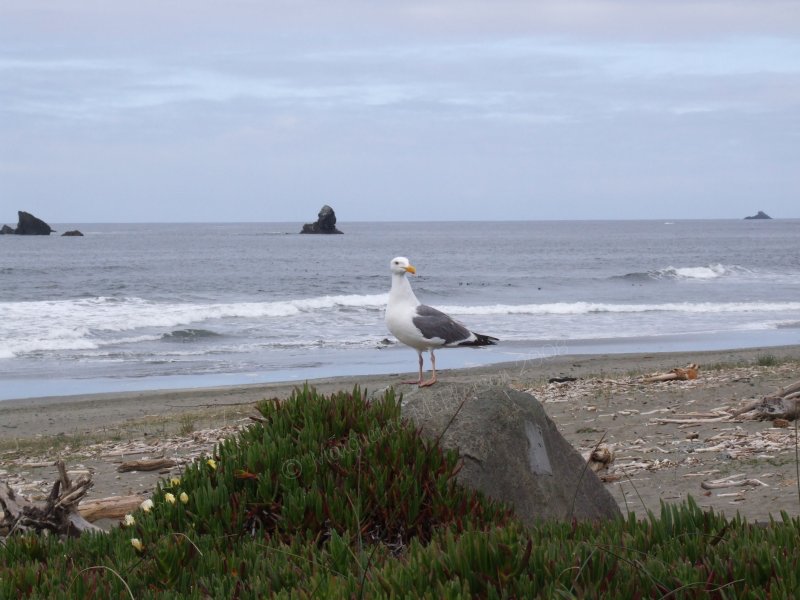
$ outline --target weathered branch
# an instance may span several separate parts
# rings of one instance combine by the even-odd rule
[[[698,364],[692,363],[683,368],[678,368],[672,369],[669,373],[651,376],[643,378],[641,381],[645,383],[651,383],[678,380],[690,380],[697,379],[699,368]]]
[[[729,488],[730,487],[757,486],[769,487],[768,485],[757,479],[742,479],[740,480],[734,477],[725,479],[701,482],[701,487],[706,490]]]
[[[125,496],[113,496],[105,498],[81,503],[78,508],[80,515],[90,522],[95,522],[101,519],[119,519],[132,512],[140,506],[145,497],[138,495],[129,495]]]
[[[789,421],[796,420],[800,414],[800,381],[781,388],[758,400],[752,401],[733,412],[731,416],[738,416],[750,412],[755,413],[750,418],[761,420],[768,420],[783,419]]]
[[[0,486],[0,508],[2,512],[0,519],[0,535],[7,536],[15,532],[33,531],[37,532],[48,531],[60,536],[77,536],[86,530],[101,530],[84,519],[77,510],[78,503],[88,492],[93,485],[90,477],[81,476],[74,482],[70,480],[63,461],[59,460],[56,464],[59,474],[44,504],[30,502],[23,498],[16,496],[7,482]]]
[[[712,417],[686,418],[657,418],[652,421],[658,424],[669,424],[694,425],[729,421],[731,417],[728,415],[716,415]]]
[[[146,459],[123,462],[117,469],[118,472],[140,471],[153,471],[171,467],[177,464],[176,460],[165,458],[157,458],[155,459]]]

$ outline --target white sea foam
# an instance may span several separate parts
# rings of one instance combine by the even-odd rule
[[[161,340],[177,328],[192,326],[223,334],[243,328],[249,331],[259,329],[260,344],[314,345],[307,328],[318,329],[319,340],[327,336],[336,345],[345,345],[344,337],[348,337],[348,343],[364,343],[383,321],[376,313],[385,306],[387,294],[326,296],[271,302],[191,304],[187,303],[158,303],[136,298],[97,298],[55,301],[0,303],[0,358],[51,352],[91,350],[111,346],[127,346]],[[461,305],[439,306],[444,312],[461,317],[469,315],[489,319],[513,319],[496,325],[513,330],[517,317],[562,316],[576,317],[598,315],[661,313],[679,315],[747,314],[751,315],[800,312],[800,302],[687,302],[630,304],[616,303],[560,302],[536,304],[498,304],[479,306]]]
[[[388,294],[372,295],[343,295],[270,302],[211,303],[159,303],[136,298],[117,299],[104,297],[72,300],[4,303],[0,303],[0,315],[3,321],[38,322],[43,328],[52,329],[54,323],[69,327],[96,329],[108,331],[124,331],[150,326],[169,327],[215,319],[234,317],[250,318],[291,316],[303,313],[343,307],[378,309],[386,305]]]
[[[88,350],[104,346],[158,339],[160,335],[143,333],[132,337],[108,336],[113,333],[138,332],[156,329],[168,334],[173,328],[226,319],[238,319],[247,320],[296,317],[345,308],[369,311],[379,310],[387,303],[387,294],[370,295],[342,295],[269,302],[213,303],[204,304],[186,303],[157,303],[134,297],[122,299],[103,297],[56,301],[0,303],[0,339],[5,340],[0,346],[0,359],[42,351],[73,350]]]
[[[701,266],[690,266],[680,267],[670,266],[649,272],[648,277],[655,279],[700,280],[712,280],[725,277],[750,276],[756,275],[752,271],[738,265],[725,265],[717,263]]]
[[[462,306],[456,305],[439,307],[442,311],[455,315],[583,315],[595,313],[635,313],[658,312],[689,313],[695,314],[706,313],[748,313],[759,312],[800,311],[800,302],[734,302],[720,303],[710,302],[692,303],[688,302],[651,304],[624,304],[573,302],[565,303],[511,305],[498,304],[485,306]]]
[[[622,276],[614,276],[610,279],[649,281],[680,281],[701,283],[705,282],[726,281],[746,283],[755,282],[766,282],[784,284],[792,284],[797,283],[799,274],[796,270],[785,270],[764,268],[756,269],[749,268],[736,264],[711,263],[707,265],[695,266],[669,266],[644,272],[632,272]]]
[[[679,281],[684,280],[709,281],[724,278],[752,277],[757,275],[751,271],[737,265],[725,265],[717,263],[701,266],[685,266],[681,267],[669,266],[644,272],[631,272],[621,277],[616,276],[611,279],[636,280],[647,281],[672,280]]]
[[[713,279],[729,275],[735,271],[720,264],[700,267],[687,267],[681,268],[669,267],[663,272],[668,276],[673,276],[677,278],[692,279]]]

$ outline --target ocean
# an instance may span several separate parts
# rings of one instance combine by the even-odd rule
[[[299,235],[300,223],[148,224],[54,224],[56,230],[80,229],[85,237],[0,236],[0,399],[122,391],[304,380],[339,375],[416,372],[416,352],[393,341],[382,319],[390,283],[389,260],[406,255],[418,269],[411,282],[421,301],[444,310],[475,331],[501,338],[499,345],[480,349],[448,349],[437,352],[437,367],[444,369],[515,360],[541,360],[554,355],[759,347],[800,343],[800,220],[631,221],[338,223],[345,235]]]

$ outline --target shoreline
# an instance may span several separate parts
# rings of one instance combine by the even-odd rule
[[[78,397],[94,395],[156,393],[162,392],[292,384],[299,385],[306,381],[322,381],[331,379],[386,378],[417,364],[412,351],[398,343],[348,351],[345,359],[330,353],[313,354],[294,364],[289,360],[285,364],[263,371],[204,373],[177,375],[120,376],[66,378],[58,375],[38,378],[33,373],[21,378],[11,374],[0,388],[0,408],[6,402],[61,397]],[[562,357],[577,356],[613,356],[713,352],[751,351],[772,352],[774,348],[788,347],[800,344],[797,328],[769,330],[682,334],[645,335],[637,337],[526,341],[505,340],[502,345],[477,349],[453,348],[439,354],[437,360],[441,371],[458,371],[477,368],[499,368],[516,363],[557,360]]]
[[[82,431],[87,432],[154,416],[174,416],[197,409],[220,409],[254,403],[264,399],[288,397],[294,389],[307,384],[325,394],[350,389],[355,385],[376,392],[394,386],[399,391],[412,388],[400,380],[417,374],[410,372],[400,373],[327,377],[314,379],[208,387],[128,391],[35,397],[0,401],[0,441],[38,436],[68,435]],[[636,370],[642,373],[666,370],[693,362],[701,364],[735,364],[755,360],[760,356],[773,356],[778,360],[800,358],[800,345],[686,352],[682,351],[606,354],[556,354],[528,360],[502,362],[456,369],[438,369],[439,378],[465,382],[488,379],[525,380],[567,376],[579,378],[601,374],[614,375]],[[43,413],[57,413],[45,421],[40,418]]]
[[[566,440],[583,454],[602,442],[613,446],[617,455],[606,484],[623,511],[659,511],[659,502],[681,501],[691,494],[702,507],[733,514],[737,511],[750,520],[763,520],[784,510],[793,515],[800,514],[792,427],[777,430],[770,421],[708,421],[689,426],[659,422],[659,417],[708,414],[765,395],[800,378],[800,345],[710,351],[567,355],[439,371],[440,380],[465,383],[497,383],[529,392],[539,400]],[[86,394],[0,401],[0,480],[7,477],[22,493],[47,494],[44,484],[55,476],[53,460],[64,457],[70,469],[92,473],[94,484],[89,500],[129,493],[147,495],[162,476],[179,476],[182,464],[212,450],[215,444],[250,422],[255,403],[265,399],[288,397],[294,389],[306,383],[324,394],[350,390],[356,385],[375,395],[392,386],[400,394],[416,388],[399,382],[412,373],[331,377],[304,381],[171,390]],[[169,456],[179,460],[170,473],[117,473],[118,464],[129,458]],[[763,482],[764,487],[709,492],[699,486],[702,481],[740,474]],[[697,380],[641,384],[641,375],[666,372],[693,362],[701,366]],[[548,383],[548,379],[568,377],[576,380],[565,384]]]

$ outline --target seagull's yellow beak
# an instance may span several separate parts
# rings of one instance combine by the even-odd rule
[[[410,265],[405,268],[405,270],[408,272],[414,274],[416,274],[416,270],[414,266]]]

